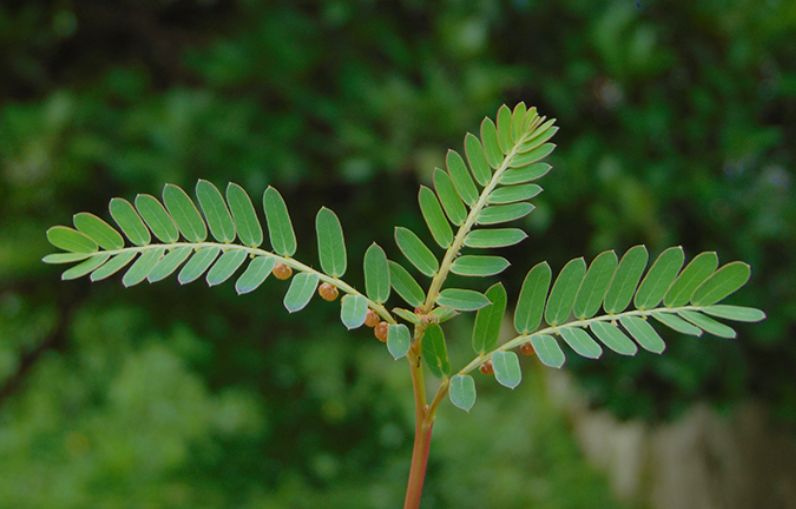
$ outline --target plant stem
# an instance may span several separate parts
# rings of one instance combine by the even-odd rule
[[[433,422],[422,419],[416,426],[411,465],[404,505],[404,509],[419,509],[426,472],[432,434]]]
[[[426,401],[426,393],[420,354],[420,350],[423,332],[423,328],[417,328],[415,340],[407,356],[409,364],[413,388],[415,405],[415,433],[410,470],[407,485],[404,509],[415,509],[419,508],[426,471],[433,424],[433,415]]]

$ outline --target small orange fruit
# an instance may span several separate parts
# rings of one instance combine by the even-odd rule
[[[494,373],[494,369],[491,361],[487,360],[486,362],[481,365],[479,369],[480,369],[481,373],[485,375],[493,375]]]
[[[368,309],[366,316],[364,324],[368,327],[373,328],[377,326],[380,322],[380,318],[378,314],[374,311],[372,309]]]
[[[375,326],[374,330],[374,334],[377,339],[382,342],[386,342],[388,334],[388,325],[386,321],[381,321]]]
[[[283,263],[279,263],[273,268],[272,272],[275,277],[280,280],[288,280],[292,276],[293,272],[292,268]]]
[[[535,351],[534,348],[530,342],[525,342],[527,343],[522,344],[520,348],[520,351],[522,355],[530,357],[531,356],[535,355]]]
[[[328,283],[322,283],[318,288],[318,293],[321,298],[327,302],[331,302],[336,300],[339,294],[338,289],[334,286]]]

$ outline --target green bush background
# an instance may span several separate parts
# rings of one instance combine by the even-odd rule
[[[734,302],[762,307],[770,316],[762,325],[741,328],[739,341],[670,337],[667,355],[570,363],[590,400],[623,418],[670,419],[703,399],[728,410],[740,399],[766,402],[782,426],[796,430],[794,255],[796,240],[793,140],[796,134],[796,4],[788,1],[585,1],[380,2],[132,1],[4,2],[0,9],[0,439],[0,507],[387,507],[399,506],[411,444],[412,412],[407,375],[365,331],[348,336],[335,322],[336,308],[317,302],[299,316],[287,316],[280,304],[284,284],[274,282],[251,296],[236,297],[231,286],[181,288],[174,282],[122,291],[119,283],[59,282],[57,269],[39,263],[48,250],[43,231],[83,209],[104,214],[109,197],[159,192],[165,181],[191,187],[197,178],[239,182],[256,196],[270,183],[282,189],[295,217],[302,259],[315,260],[312,217],[321,204],[334,208],[342,218],[355,266],[371,240],[390,247],[393,224],[422,228],[415,193],[450,148],[503,102],[527,101],[562,126],[544,193],[525,225],[532,238],[505,253],[514,262],[507,283],[514,296],[525,270],[543,258],[559,268],[567,258],[644,242],[654,251],[681,243],[688,253],[717,249],[724,260],[743,259],[754,265],[753,283]],[[600,475],[584,464],[563,420],[544,399],[539,367],[529,367],[524,385],[512,394],[480,380],[480,401],[470,416],[443,408],[433,448],[426,501],[429,507],[573,508],[617,507]],[[466,322],[451,335],[460,345],[469,342]],[[452,347],[457,363],[466,361],[466,351]]]

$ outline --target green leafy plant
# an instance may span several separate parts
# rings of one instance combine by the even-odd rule
[[[700,336],[703,332],[725,338],[735,337],[735,331],[717,319],[754,322],[766,317],[756,309],[719,303],[749,281],[750,267],[739,261],[720,266],[715,252],[701,253],[686,264],[682,247],[667,248],[650,264],[647,248],[634,245],[619,258],[613,250],[601,253],[588,264],[580,257],[566,263],[556,276],[545,261],[528,270],[516,303],[513,322],[516,336],[501,343],[501,330],[510,300],[501,282],[483,291],[446,286],[449,274],[478,278],[496,277],[510,265],[504,257],[484,252],[521,243],[527,236],[520,228],[499,227],[534,211],[530,201],[543,191],[535,182],[552,170],[544,160],[554,149],[555,124],[521,102],[512,110],[502,105],[494,121],[486,117],[480,125],[480,137],[468,133],[464,140],[464,155],[451,149],[446,156],[446,169],[434,169],[432,189],[422,185],[417,199],[432,239],[444,253],[440,258],[417,233],[403,227],[395,228],[395,241],[408,266],[388,258],[385,250],[374,242],[364,254],[364,293],[343,280],[349,264],[342,226],[334,212],[323,207],[315,217],[320,270],[294,258],[298,247],[287,205],[273,186],[264,191],[263,206],[271,249],[262,248],[266,237],[254,204],[242,187],[230,182],[224,195],[211,182],[200,180],[195,188],[198,205],[179,187],[167,183],[161,199],[141,194],[133,202],[113,197],[109,209],[118,229],[94,214],[76,213],[72,227],[54,226],[46,232],[50,243],[64,251],[44,257],[45,263],[74,264],[61,275],[65,281],[87,276],[96,282],[123,271],[124,286],[160,281],[176,273],[181,285],[203,278],[213,287],[237,275],[234,288],[240,295],[254,291],[271,276],[290,281],[283,304],[291,314],[305,308],[316,292],[327,302],[340,298],[340,320],[347,329],[370,326],[394,359],[407,358],[413,386],[416,415],[415,439],[404,507],[419,508],[435,414],[446,395],[455,406],[468,412],[476,402],[476,382],[470,373],[477,369],[511,390],[521,382],[522,374],[518,351],[556,369],[564,366],[567,349],[590,360],[601,357],[604,347],[621,355],[635,355],[640,348],[661,355],[666,345],[653,325],[660,325],[688,335]],[[471,340],[475,358],[456,369],[449,360],[442,324],[462,313],[476,312]],[[440,382],[429,399],[423,366]],[[409,307],[386,307],[393,290]],[[425,290],[412,272],[429,279]]]

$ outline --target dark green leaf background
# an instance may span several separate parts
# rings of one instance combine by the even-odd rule
[[[656,257],[665,246],[682,245],[688,259],[702,251],[719,251],[722,261],[741,259],[752,265],[752,281],[728,303],[765,309],[769,320],[753,326],[739,325],[737,340],[700,340],[666,333],[667,357],[605,355],[599,363],[573,358],[566,368],[576,374],[591,402],[623,418],[669,419],[705,399],[724,408],[750,397],[766,405],[785,428],[796,429],[796,394],[793,390],[796,224],[794,177],[796,126],[796,14],[788,2],[611,1],[424,2],[116,2],[3,2],[0,11],[0,345],[0,507],[301,507],[392,508],[400,505],[412,433],[411,395],[404,361],[396,362],[364,326],[348,335],[339,321],[339,307],[313,297],[303,314],[288,315],[281,304],[288,285],[272,277],[253,293],[238,297],[230,281],[211,290],[198,282],[182,287],[172,279],[124,290],[118,277],[101,282],[59,280],[60,269],[39,262],[49,250],[44,232],[51,224],[70,224],[74,210],[87,210],[109,222],[108,198],[159,193],[167,181],[188,189],[203,177],[222,190],[232,180],[249,192],[263,226],[262,195],[268,185],[278,186],[290,210],[300,259],[316,261],[315,211],[328,205],[342,220],[348,251],[348,279],[363,290],[362,256],[373,241],[403,263],[392,237],[396,223],[419,233],[425,245],[440,253],[417,207],[418,184],[431,186],[434,167],[444,167],[448,147],[463,153],[464,133],[480,134],[480,119],[520,100],[559,120],[552,166],[533,212],[519,221],[530,238],[499,252],[513,264],[501,275],[513,304],[528,268],[545,259],[557,272],[568,259],[644,243]],[[444,402],[439,420],[457,421],[438,428],[432,451],[425,507],[618,507],[602,477],[585,464],[560,416],[545,401],[536,370],[523,369],[523,383],[514,391],[501,390],[475,372],[479,403],[466,415]],[[471,313],[445,329],[454,368],[471,359]],[[486,290],[485,280],[453,276],[450,287]],[[187,209],[176,227],[199,238]]]

